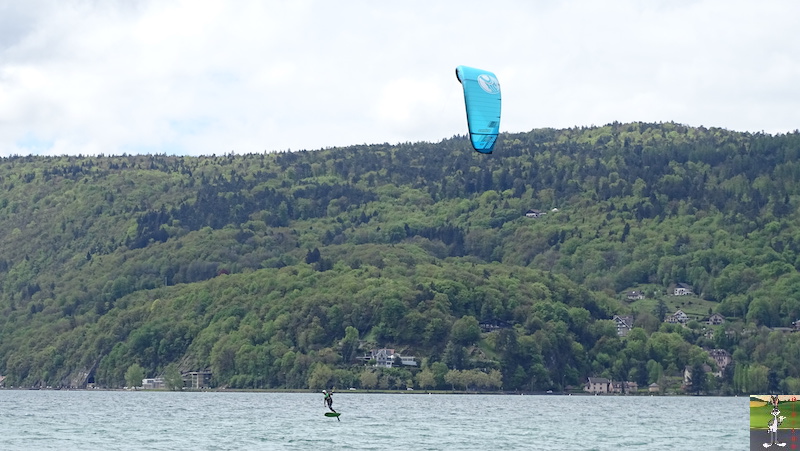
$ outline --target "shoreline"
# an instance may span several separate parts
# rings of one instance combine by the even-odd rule
[[[417,390],[346,389],[334,391],[337,394],[353,393],[362,394],[389,394],[428,395],[432,394],[459,395],[486,395],[509,396],[553,396],[612,397],[723,397],[729,398],[738,397],[741,395],[704,395],[669,393],[665,394],[645,393],[606,393],[598,394],[582,392],[514,392],[451,390]],[[206,393],[317,393],[318,389],[280,389],[276,388],[264,389],[244,389],[222,388],[190,389],[175,390],[134,388],[48,388],[0,387],[0,391],[6,390],[21,391],[108,391],[135,392],[161,392]]]

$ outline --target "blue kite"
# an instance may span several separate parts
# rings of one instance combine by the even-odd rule
[[[480,153],[491,154],[493,150],[499,131],[501,107],[501,95],[499,82],[492,72],[465,66],[457,66],[456,75],[463,87],[469,133],[473,148]]]

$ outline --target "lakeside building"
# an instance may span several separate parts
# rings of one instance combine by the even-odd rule
[[[375,360],[374,366],[379,367],[391,368],[395,366],[395,364],[399,363],[403,366],[417,366],[416,357],[414,356],[404,356],[398,353],[396,353],[394,349],[384,348],[380,349],[374,350],[358,359],[367,362]]]
[[[165,383],[163,377],[157,377],[155,378],[148,378],[142,379],[142,389],[165,389]]]

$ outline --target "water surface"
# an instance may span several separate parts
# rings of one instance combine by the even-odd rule
[[[1,390],[0,395],[0,449],[5,450],[335,450],[483,450],[487,449],[562,450],[615,450],[619,448],[649,450],[740,450],[749,448],[749,405],[747,397],[559,396],[380,394],[336,392],[333,408],[342,413],[341,420],[325,417],[322,393],[129,392],[123,391],[49,391]]]

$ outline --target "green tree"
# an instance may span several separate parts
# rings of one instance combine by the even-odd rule
[[[355,359],[359,344],[359,330],[352,326],[347,326],[345,330],[345,336],[341,342],[342,350],[342,358],[343,362],[348,363]]]
[[[145,370],[138,364],[135,363],[129,366],[125,374],[125,379],[127,387],[142,387],[142,381],[145,376]]]
[[[659,322],[663,322],[665,318],[668,311],[666,304],[662,298],[660,298],[656,306],[653,311],[654,316],[655,315]]]
[[[436,379],[434,374],[431,369],[426,367],[421,370],[416,376],[417,386],[422,389],[431,389],[436,387]]]
[[[699,395],[708,390],[708,383],[707,374],[705,371],[702,363],[698,362],[690,367],[690,374],[689,383],[687,387],[687,391],[696,395]]]
[[[378,372],[372,369],[364,369],[361,373],[359,377],[360,384],[362,388],[367,389],[375,389],[378,385]]]
[[[646,365],[647,371],[647,380],[649,384],[656,383],[660,380],[663,375],[664,370],[662,366],[657,361],[653,360],[649,360]]]
[[[432,372],[433,372],[436,383],[436,388],[443,388],[445,385],[445,376],[449,370],[448,366],[443,362],[433,362],[430,366]]]
[[[480,337],[481,330],[478,322],[476,318],[472,316],[465,316],[455,321],[451,329],[451,339],[457,344],[463,346],[467,346],[475,343]]]
[[[441,318],[435,317],[430,319],[425,327],[422,338],[423,339],[422,343],[426,346],[435,347],[439,344],[445,342],[448,331],[447,322]]]
[[[328,366],[329,365],[319,363],[314,366],[308,379],[308,387],[312,389],[321,389],[328,388],[333,378],[333,369]]]
[[[747,371],[747,383],[748,389],[752,390],[751,393],[766,393],[769,389],[769,382],[768,378],[769,372],[769,368],[759,364],[748,366]]]
[[[460,370],[451,370],[447,372],[444,378],[445,382],[450,386],[452,390],[456,390],[458,388],[466,388],[467,381],[465,376],[465,372]]]
[[[448,368],[457,369],[464,368],[466,364],[467,354],[465,347],[450,341],[445,348],[443,359]]]
[[[164,380],[165,388],[172,391],[182,390],[184,386],[184,382],[180,371],[176,363],[171,363],[165,368],[164,375]]]

